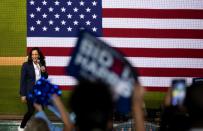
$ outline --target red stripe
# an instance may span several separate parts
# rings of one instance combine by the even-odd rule
[[[199,39],[203,39],[203,30],[181,29],[134,29],[116,28],[103,28],[103,37],[118,37],[135,38],[182,38]]]
[[[145,90],[148,92],[167,92],[169,87],[145,87]]]
[[[198,69],[182,68],[138,68],[138,73],[139,71],[140,76],[151,76],[166,77],[203,77],[203,67],[202,69]]]
[[[174,49],[158,48],[116,48],[119,50],[126,56],[137,57],[159,57],[163,58],[167,57],[174,58],[203,58],[203,49]]]
[[[60,86],[58,87],[62,90],[73,90],[74,88],[74,86]]]
[[[175,49],[157,48],[115,48],[122,52],[125,56],[136,57],[155,57],[164,58],[168,57],[173,58],[203,58],[203,49]],[[73,49],[72,47],[43,47],[39,48],[41,49],[45,56],[71,56]],[[27,49],[29,50],[32,48],[30,47]]]
[[[167,92],[168,90],[168,88],[166,87],[144,87],[146,91],[151,92]],[[60,86],[58,87],[62,90],[73,90],[74,88],[74,86]]]
[[[144,68],[140,67],[139,66],[138,71],[141,77],[142,76],[146,76],[161,77],[203,77],[203,67],[202,69],[198,69],[182,68]],[[51,75],[66,75],[65,71],[65,67],[47,67],[48,73]]]
[[[49,75],[66,75],[66,72],[65,67],[47,67],[47,72],[48,70]]]
[[[73,48],[71,47],[40,47],[40,49],[43,53],[43,55],[48,56],[70,56],[72,54]],[[28,47],[27,50],[28,53],[32,48],[33,47]]]
[[[104,8],[102,11],[102,13],[103,17],[110,18],[158,18],[177,19],[203,19],[203,10],[197,10],[175,9],[126,9],[118,8],[114,9],[108,8]]]

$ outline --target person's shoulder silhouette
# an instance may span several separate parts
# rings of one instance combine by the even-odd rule
[[[197,82],[193,82],[193,84],[187,88],[186,98],[185,100],[185,104],[188,110],[189,116],[190,116],[191,128],[199,128],[203,130],[203,101],[202,97],[203,91],[203,81],[195,81]]]

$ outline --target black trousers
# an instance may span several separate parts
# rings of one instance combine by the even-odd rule
[[[31,118],[35,111],[35,109],[32,102],[28,101],[27,102],[27,108],[28,110],[24,116],[22,121],[20,127],[23,128],[25,127],[29,119]]]

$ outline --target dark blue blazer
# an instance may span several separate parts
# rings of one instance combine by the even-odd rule
[[[35,84],[36,78],[35,79],[35,74],[34,67],[32,62],[26,62],[24,63],[23,64],[21,70],[20,86],[20,95],[23,96],[27,96],[27,95],[32,88]],[[43,72],[43,74],[41,71],[41,76],[46,78],[46,79],[48,78],[48,74],[47,72]]]

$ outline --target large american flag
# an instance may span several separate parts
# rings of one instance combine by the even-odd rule
[[[193,77],[203,77],[203,0],[101,0],[27,0],[27,46],[28,50],[32,47],[40,47],[46,57],[46,60],[49,74],[50,74],[49,78],[54,83],[59,85],[64,89],[69,89],[77,83],[74,79],[66,75],[64,69],[70,59],[71,51],[75,45],[77,39],[76,36],[78,30],[87,29],[97,34],[98,37],[106,41],[112,46],[118,49],[125,54],[126,58],[131,62],[134,67],[137,67],[140,74],[140,80],[143,86],[150,91],[166,91],[170,85],[172,79],[183,78],[187,80],[187,83],[191,83]]]

